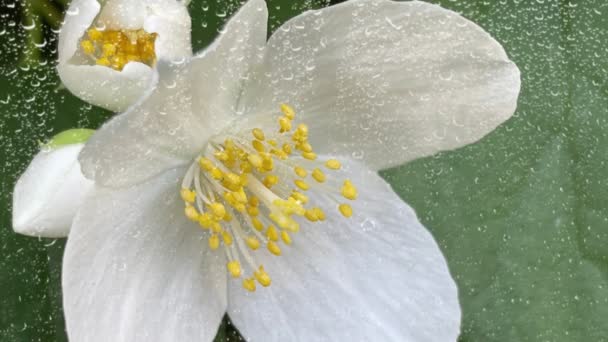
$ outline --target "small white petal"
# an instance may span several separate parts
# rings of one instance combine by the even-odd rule
[[[216,41],[206,50],[185,64],[159,65],[160,81],[153,90],[125,113],[114,118],[101,128],[91,139],[81,155],[84,174],[101,184],[113,187],[137,183],[166,169],[189,162],[200,152],[209,138],[223,129],[238,116],[235,109],[244,78],[251,66],[261,60],[266,38],[267,9],[263,0],[252,0],[247,3],[228,23]]]
[[[158,33],[155,49],[156,57],[159,61],[168,61],[188,58],[192,55],[191,46],[191,21],[187,9],[182,2],[171,0],[111,0],[104,3],[100,13],[99,3],[94,0],[76,0],[71,3],[66,15],[65,21],[59,36],[59,57],[58,72],[65,86],[77,96],[86,101],[113,111],[124,111],[146,92],[153,78],[153,69],[143,63],[129,62],[121,72],[107,67],[93,65],[78,52],[80,39],[85,35],[88,28],[98,26],[113,30],[127,29],[132,30],[144,28],[149,33]]]
[[[131,62],[126,65],[121,72],[104,66],[92,65],[78,65],[67,63],[58,65],[58,71],[64,85],[75,95],[83,100],[98,106],[114,111],[121,111],[126,109],[145,93],[146,90],[153,86],[154,72],[150,67],[144,64],[135,62]]]
[[[402,2],[383,0],[353,0],[317,11],[307,12],[291,20],[275,32],[269,41],[264,64],[245,90],[242,103],[243,110],[258,113],[276,112],[277,103],[284,102],[291,104],[311,128],[311,143],[321,152],[331,154],[350,154],[363,160],[373,169],[381,169],[444,150],[456,148],[478,140],[512,115],[515,109],[520,86],[519,71],[509,59],[501,46],[481,28],[456,13],[431,4],[417,1]]]
[[[226,309],[226,279],[224,254],[209,252],[199,227],[183,217],[183,203],[178,196],[178,177],[183,175],[184,170],[172,170],[141,185],[118,191],[98,189],[85,203],[75,219],[65,252],[63,268],[63,296],[67,330],[70,341],[104,342],[173,341],[212,341]]]
[[[282,256],[277,257],[264,253],[257,253],[258,260],[272,279],[272,284],[267,288],[260,287],[253,293],[246,292],[238,282],[229,282],[229,316],[244,337],[253,341],[453,341],[458,337],[461,316],[456,286],[449,272],[445,259],[430,233],[421,225],[412,209],[400,199],[376,173],[366,170],[361,163],[346,162],[342,164],[346,175],[359,189],[359,198],[351,203],[355,214],[347,220],[337,213],[336,202],[324,201],[327,221],[321,224],[303,224],[299,233],[292,235],[293,246],[283,248]],[[325,197],[309,193],[312,202]]]
[[[13,195],[13,228],[17,233],[34,236],[49,237],[64,237],[68,235],[72,221],[83,200],[93,187],[93,182],[83,177],[77,158],[84,144],[74,144],[47,151],[43,150],[38,153],[16,183]]]

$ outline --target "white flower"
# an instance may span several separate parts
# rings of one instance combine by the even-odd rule
[[[122,111],[135,102],[151,85],[153,78],[153,68],[158,61],[183,59],[191,56],[190,32],[191,21],[185,4],[178,0],[107,0],[98,2],[97,0],[73,0],[70,5],[62,28],[59,35],[59,52],[58,72],[64,85],[75,95],[86,101],[113,111]]]
[[[34,158],[26,170],[17,181],[13,194],[13,201],[12,216],[13,228],[17,233],[34,236],[49,237],[63,237],[67,236],[74,217],[85,197],[93,189],[94,183],[83,176],[77,158],[86,141],[94,131],[79,129],[62,132],[50,140]]]
[[[480,28],[455,13],[423,2],[395,2],[384,0],[355,0],[317,11],[309,11],[287,22],[266,42],[267,9],[263,0],[251,0],[231,19],[216,42],[185,64],[160,64],[157,86],[139,103],[100,128],[79,154],[83,172],[100,186],[82,206],[73,223],[65,253],[63,273],[64,307],[70,341],[212,341],[225,311],[245,338],[256,341],[454,341],[459,334],[460,314],[457,291],[439,247],[414,213],[374,171],[476,141],[512,115],[520,88],[519,72],[496,41]]]

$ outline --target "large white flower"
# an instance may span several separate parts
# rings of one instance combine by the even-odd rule
[[[190,40],[191,21],[186,6],[181,0],[72,0],[59,35],[58,55],[59,53],[58,72],[64,85],[75,95],[88,102],[115,111],[123,111],[140,97],[150,85],[154,73],[152,68],[158,61],[183,59],[192,56]]]
[[[66,248],[63,273],[64,307],[70,341],[212,341],[225,311],[246,339],[260,341],[454,341],[459,334],[460,312],[456,288],[440,250],[414,213],[374,171],[476,141],[513,114],[519,89],[519,72],[498,43],[480,28],[455,13],[423,2],[395,2],[384,0],[355,0],[317,11],[309,11],[287,22],[266,42],[267,9],[263,0],[251,0],[232,18],[213,45],[184,64],[161,64],[156,86],[138,104],[101,127],[79,154],[83,173],[99,185],[94,194],[84,202],[73,223]]]

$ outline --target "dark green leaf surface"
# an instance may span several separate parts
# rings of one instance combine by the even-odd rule
[[[459,286],[463,310],[462,341],[608,341],[608,179],[605,175],[608,157],[608,4],[601,0],[540,0],[532,1],[440,0],[435,2],[459,12],[481,25],[500,41],[522,72],[523,87],[516,116],[477,144],[421,160],[382,173],[402,197],[415,208],[420,218],[440,243]],[[37,150],[39,143],[66,129],[77,127],[96,128],[112,114],[78,100],[62,89],[53,69],[56,37],[52,30],[56,9],[62,10],[63,1],[34,1],[12,3],[0,1],[0,260],[0,341],[66,341],[61,310],[60,270],[64,241],[23,237],[13,233],[10,227],[11,193],[14,182]],[[239,6],[239,1],[193,0],[190,7],[193,18],[193,44],[197,50],[209,44],[223,23]],[[271,29],[306,9],[326,5],[328,1],[294,1],[270,0]],[[219,329],[217,341],[237,341],[238,335],[227,319]],[[36,54],[42,62],[31,63],[31,40],[36,43],[47,42]],[[31,19],[45,28],[33,36],[21,24],[29,25]],[[49,3],[53,6],[47,15],[42,11]]]

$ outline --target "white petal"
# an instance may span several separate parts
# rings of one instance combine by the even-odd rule
[[[515,109],[520,83],[518,69],[508,58],[501,46],[481,28],[456,13],[431,4],[416,1],[398,2],[383,0],[355,0],[317,11],[308,12],[289,21],[269,39],[265,64],[246,90],[242,104],[243,110],[254,112],[275,112],[278,102],[289,102],[311,126],[311,142],[325,154],[347,153],[363,160],[373,169],[382,169],[443,150],[452,149],[478,140],[512,115]]]
[[[225,311],[226,303],[226,288],[225,261],[222,254],[209,252],[200,230],[196,225],[186,220],[183,214],[183,203],[178,196],[178,178],[185,170],[173,170],[136,187],[117,191],[98,189],[77,215],[66,247],[63,269],[63,292],[65,316],[70,341],[104,342],[167,341],[212,341]]]
[[[183,3],[172,0],[113,0],[105,2],[99,17],[95,19],[100,10],[98,2],[94,0],[75,0],[70,5],[59,38],[59,57],[58,72],[65,86],[77,96],[86,101],[113,111],[123,111],[135,102],[148,88],[153,77],[153,70],[146,65],[136,62],[128,63],[121,72],[107,67],[91,65],[86,59],[77,52],[80,39],[93,24],[104,26],[108,29],[136,29],[143,28],[149,32],[159,33],[155,46],[157,59],[163,61],[182,59],[191,56],[190,17]]]
[[[145,93],[145,90],[153,86],[154,72],[149,66],[141,63],[131,62],[126,65],[121,72],[104,66],[83,65],[79,65],[67,63],[58,65],[58,72],[64,85],[76,96],[92,104],[114,111],[121,111],[126,109]]]
[[[93,183],[82,176],[77,158],[84,144],[74,144],[51,150],[43,150],[38,153],[16,183],[13,195],[13,228],[17,233],[34,236],[49,237],[64,237],[68,235],[72,221],[83,200],[93,187]]]
[[[456,287],[440,250],[430,233],[420,224],[413,210],[403,202],[375,172],[365,170],[362,164],[348,163],[344,166],[347,175],[359,189],[359,198],[351,204],[355,214],[348,220],[337,214],[337,204],[327,201],[330,207],[323,207],[329,218],[324,224],[303,225],[299,233],[293,235],[293,246],[283,248],[282,256],[275,257],[261,251],[259,261],[273,280],[269,288],[259,287],[253,294],[243,290],[237,282],[229,282],[229,316],[245,338],[258,341],[455,341],[459,333],[460,313]]]
[[[191,161],[202,149],[210,136],[225,128],[237,116],[234,110],[244,77],[252,64],[260,60],[266,36],[267,11],[263,0],[251,0],[229,22],[220,37],[205,51],[186,64],[159,66],[160,83],[127,112],[114,118],[100,129],[91,139],[80,156],[84,174],[103,185],[114,186],[137,183],[166,169]]]

